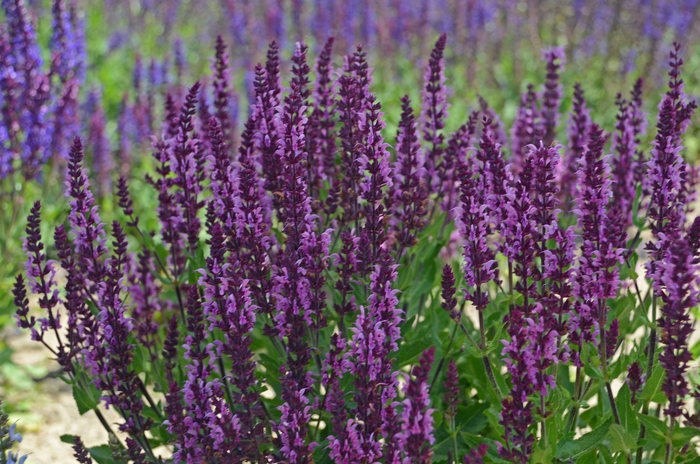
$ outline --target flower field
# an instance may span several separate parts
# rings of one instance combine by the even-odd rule
[[[696,114],[700,72],[700,1],[588,0],[567,2],[500,0],[381,1],[227,0],[215,1],[1,0],[0,43],[0,309],[0,462],[198,463],[700,463],[700,334],[695,330],[700,300],[699,134]]]

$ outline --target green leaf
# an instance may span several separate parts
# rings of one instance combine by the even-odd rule
[[[636,227],[641,229],[644,225],[645,219],[644,217],[640,218],[638,214],[639,212],[639,207],[642,196],[642,186],[638,185],[632,207],[632,219],[633,223]]]
[[[543,449],[538,447],[534,449],[531,459],[532,464],[549,464],[552,462],[553,452],[552,447],[548,446],[547,448]]]
[[[574,457],[581,455],[595,448],[600,446],[607,436],[610,426],[612,422],[612,418],[608,418],[603,424],[576,440],[572,440],[568,438],[564,440],[564,442],[558,445],[556,457],[562,459]]]
[[[581,456],[576,462],[578,464],[598,464],[598,461],[597,450],[594,449],[587,453]]]
[[[661,365],[656,365],[654,368],[650,377],[646,382],[639,399],[645,402],[665,403],[666,399],[661,389],[665,376],[665,371]]]
[[[67,443],[73,445],[75,436],[73,435],[68,434],[64,434],[60,436],[61,443],[62,442]]]
[[[80,416],[91,410],[95,409],[99,403],[101,392],[96,388],[92,382],[87,384],[87,388],[82,388],[76,384],[73,385],[73,395],[80,414]]]
[[[677,447],[681,447],[692,441],[690,440],[700,435],[700,429],[693,427],[682,427],[680,428],[675,428],[673,434],[672,441],[673,439],[673,445]]]
[[[622,427],[635,437],[638,436],[640,427],[633,409],[631,405],[631,393],[627,384],[623,384],[619,391],[615,400],[618,410]]]
[[[112,458],[112,453],[108,445],[101,445],[101,446],[89,448],[89,452],[92,458],[99,464],[116,464],[116,461]]]
[[[624,428],[620,425],[616,424],[612,424],[609,431],[610,445],[613,452],[620,452],[629,453],[630,450],[636,448],[637,444],[636,437],[631,434]]]
[[[661,420],[655,417],[646,415],[639,413],[637,416],[639,420],[646,429],[648,435],[652,437],[657,441],[664,442],[667,435],[668,431],[667,425]]]

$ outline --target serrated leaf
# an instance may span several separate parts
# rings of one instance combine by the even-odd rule
[[[603,424],[576,440],[567,439],[558,445],[556,457],[562,459],[574,457],[581,455],[600,445],[604,441],[608,434],[609,428],[612,422],[612,418],[608,418]]]
[[[693,427],[681,427],[679,428],[675,428],[673,434],[672,438],[674,446],[683,446],[688,443],[692,439],[700,435],[700,429]]]
[[[624,429],[634,436],[638,436],[640,427],[636,417],[636,415],[631,405],[631,393],[627,384],[623,384],[618,393],[615,402],[617,406],[621,424]]]
[[[661,365],[656,365],[653,370],[652,374],[645,384],[639,399],[645,402],[652,401],[652,402],[663,403],[665,402],[665,397],[661,389],[665,376],[665,371]]]
[[[543,449],[538,447],[534,449],[531,458],[531,462],[534,464],[549,464],[552,462],[553,452],[552,447],[548,446],[547,448]]]
[[[598,464],[597,450],[591,450],[591,451],[585,454],[579,458],[576,462],[578,464]]]
[[[73,396],[79,411],[80,415],[82,415],[91,410],[95,409],[99,403],[101,393],[91,382],[87,384],[87,388],[82,388],[76,384],[73,385]]]
[[[616,424],[611,424],[609,432],[610,445],[613,452],[620,452],[629,453],[630,450],[636,448],[637,444],[636,437],[631,434],[620,425]]]
[[[648,435],[652,436],[658,441],[663,442],[667,434],[668,429],[666,424],[661,420],[655,417],[642,414],[638,412],[637,416],[639,420],[646,429]]]

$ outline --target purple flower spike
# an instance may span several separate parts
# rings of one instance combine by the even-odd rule
[[[445,383],[445,393],[443,398],[443,402],[445,406],[444,413],[446,422],[450,422],[453,429],[454,427],[454,422],[452,422],[456,416],[458,407],[460,401],[459,396],[460,391],[459,380],[459,374],[455,360],[450,360],[447,369]]]
[[[537,128],[539,120],[538,107],[538,95],[534,90],[534,86],[530,84],[525,92],[521,95],[520,104],[517,111],[511,134],[511,144],[513,156],[514,171],[519,172],[522,168],[524,162],[525,152],[525,148],[529,145],[538,143],[537,136]]]
[[[618,108],[617,121],[613,138],[613,145],[615,153],[612,159],[612,171],[613,179],[611,208],[615,209],[621,220],[619,226],[621,230],[618,235],[626,237],[626,228],[632,223],[632,205],[636,195],[636,185],[634,181],[634,158],[636,151],[636,146],[632,116],[633,109],[618,93],[616,101]],[[623,240],[620,246],[625,246],[627,240]]]
[[[479,311],[483,311],[489,303],[488,291],[483,285],[497,278],[497,263],[495,259],[495,252],[488,242],[488,236],[492,234],[490,210],[486,196],[487,188],[485,176],[477,176],[474,168],[475,160],[471,156],[460,165],[459,175],[461,182],[460,190],[461,208],[461,213],[458,224],[460,232],[464,241],[464,270],[465,282],[469,289],[465,291],[465,296]]]
[[[213,87],[214,89],[214,101],[215,115],[220,125],[224,140],[228,143],[232,142],[232,132],[233,125],[229,111],[229,107],[231,80],[228,59],[228,54],[226,50],[226,46],[221,35],[218,35],[216,42],[216,56],[213,63],[214,79]]]
[[[281,130],[279,126],[277,92],[270,87],[268,72],[259,64],[255,70],[255,79],[254,83],[256,100],[256,104],[253,111],[256,128],[255,132],[256,140],[256,147],[261,153],[262,170],[265,181],[265,189],[273,195],[274,205],[278,207],[278,195],[274,193],[279,191],[280,165],[277,152]]]
[[[580,160],[584,154],[588,139],[588,135],[590,130],[591,120],[584,96],[584,92],[580,84],[576,83],[574,86],[573,105],[572,111],[569,118],[568,131],[569,142],[566,151],[566,157],[560,182],[562,199],[566,201],[568,210],[568,204],[575,194],[576,183]]]
[[[560,73],[563,69],[566,58],[562,47],[554,47],[549,49],[543,50],[542,55],[543,59],[547,64],[547,71],[544,94],[542,100],[542,140],[546,147],[551,145],[555,140],[558,121],[559,108],[562,90],[559,81]]]
[[[430,463],[433,453],[430,446],[434,443],[432,409],[430,409],[429,382],[429,376],[434,358],[435,348],[431,347],[422,353],[419,359],[419,364],[413,367],[412,375],[405,387],[404,392],[407,398],[402,402],[403,410],[401,414],[401,432],[396,435],[398,449],[402,450],[404,464],[417,463],[425,464]]]
[[[102,260],[102,256],[107,253],[104,226],[99,215],[99,208],[95,205],[95,201],[89,186],[87,171],[83,167],[83,160],[82,143],[77,136],[73,143],[68,165],[66,185],[66,194],[70,199],[70,212],[68,218],[73,236],[74,251],[77,256],[77,265],[84,277],[95,284],[103,278],[105,270]]]
[[[669,90],[663,97],[660,107],[657,124],[657,131],[644,183],[644,190],[649,196],[648,214],[651,230],[656,242],[649,242],[646,247],[651,259],[647,264],[647,275],[652,278],[655,291],[660,294],[663,290],[660,281],[660,271],[657,265],[663,259],[673,240],[678,237],[685,222],[685,202],[688,197],[688,166],[680,154],[682,147],[680,139],[696,106],[696,102],[683,103],[683,81],[680,77],[680,71],[683,61],[679,56],[680,44],[674,44],[674,48],[670,54]]]
[[[479,111],[474,111],[470,113],[467,123],[463,125],[449,138],[441,165],[438,170],[440,181],[438,197],[442,199],[441,206],[443,211],[447,213],[448,219],[452,219],[455,214],[455,210],[459,200],[458,186],[459,182],[458,172],[460,163],[464,161],[467,157],[468,150],[474,147]]]
[[[444,73],[444,52],[447,38],[447,34],[442,34],[436,42],[431,54],[428,67],[424,76],[425,82],[422,99],[423,112],[421,116],[424,138],[427,145],[425,160],[427,185],[428,191],[432,185],[436,185],[438,181],[438,167],[441,163],[444,149],[444,136],[442,132],[448,113],[447,95],[445,83],[446,79]]]
[[[397,222],[394,226],[394,233],[401,250],[415,245],[417,241],[416,235],[425,225],[427,194],[425,186],[423,159],[416,128],[415,120],[408,96],[403,96],[402,101],[402,112],[397,139],[397,155],[393,170],[394,177],[391,195],[394,208],[394,216]],[[400,261],[401,253],[398,254]]]
[[[392,284],[396,279],[396,268],[387,252],[383,252],[379,263],[370,277],[370,294],[367,308],[362,307],[352,330],[353,334],[348,344],[348,349],[343,359],[343,370],[354,374],[354,398],[357,404],[346,424],[346,437],[343,442],[337,437],[330,438],[336,462],[350,463],[366,461],[374,462],[382,456],[382,437],[393,436],[396,419],[392,405],[397,393],[397,382],[390,355],[397,350],[400,337],[399,325],[401,321],[401,311],[398,307],[397,291],[392,288]],[[387,446],[394,443],[387,440]]]
[[[31,292],[39,295],[39,306],[48,316],[37,320],[32,316],[28,317],[28,309],[24,303],[26,296],[26,291],[21,277],[17,279],[15,286],[15,302],[19,309],[16,317],[19,327],[31,329],[32,340],[44,342],[44,336],[49,332],[55,332],[58,336],[58,330],[62,328],[58,311],[58,306],[61,302],[55,280],[56,269],[53,263],[47,260],[41,238],[40,225],[40,202],[35,202],[27,219],[26,236],[23,247],[27,257],[25,265]],[[51,350],[58,358],[60,364],[65,368],[67,359],[66,347],[59,342],[58,352]],[[35,327],[38,321],[39,327]]]
[[[589,142],[581,162],[577,192],[575,213],[578,217],[578,226],[581,230],[582,244],[575,280],[574,293],[581,302],[572,318],[574,328],[581,329],[580,336],[587,340],[604,328],[607,318],[607,310],[606,299],[615,297],[619,286],[619,271],[616,265],[622,260],[622,251],[619,247],[619,239],[614,236],[617,227],[613,222],[621,220],[612,216],[605,210],[612,196],[610,176],[609,156],[602,156],[606,139],[602,130],[594,123],[589,134]],[[599,342],[603,348],[606,342],[603,336]],[[573,335],[572,339],[577,344],[579,335]]]
[[[365,174],[360,186],[361,198],[365,201],[364,210],[365,224],[360,236],[369,244],[369,249],[360,247],[361,258],[363,269],[367,270],[377,263],[386,238],[386,226],[392,213],[391,206],[385,206],[385,190],[392,188],[393,184],[392,174],[389,162],[390,155],[387,149],[388,144],[383,139],[381,132],[385,127],[381,111],[381,105],[371,93],[366,100],[367,109],[363,119],[361,119],[360,130],[367,135],[359,162]]]
[[[638,362],[633,362],[628,368],[628,373],[627,377],[626,382],[631,391],[632,396],[631,398],[631,402],[634,406],[638,401],[637,396],[642,390],[645,384],[646,379],[646,375],[643,371],[642,368]]]
[[[688,347],[688,340],[693,331],[689,311],[699,303],[697,283],[698,266],[693,263],[694,258],[686,240],[677,238],[669,247],[662,262],[658,264],[661,283],[665,288],[660,296],[664,304],[659,324],[661,334],[660,341],[664,346],[662,352],[659,356],[659,361],[666,372],[666,376],[662,388],[670,403],[664,412],[675,419],[683,414],[684,398],[689,392],[688,382],[684,376],[692,357]]]
[[[335,163],[336,137],[334,129],[335,123],[333,116],[335,101],[335,88],[332,76],[333,72],[332,55],[334,40],[331,36],[327,41],[316,63],[317,78],[314,92],[315,102],[306,129],[306,136],[308,159],[308,180],[311,196],[316,199],[323,180],[334,178],[336,169]]]
[[[643,110],[642,92],[643,84],[643,78],[639,77],[636,81],[632,91],[630,100],[631,124],[633,128],[634,142],[639,148],[641,142],[641,138],[646,132],[647,123],[646,114]],[[642,185],[644,180],[647,167],[645,155],[645,150],[638,148],[635,154],[635,162],[634,177],[635,185]]]
[[[80,437],[81,436],[74,436],[74,443],[73,447],[74,452],[74,456],[77,462],[81,464],[92,464],[93,462],[92,458],[90,457],[89,453]]]

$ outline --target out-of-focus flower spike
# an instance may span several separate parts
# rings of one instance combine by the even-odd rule
[[[520,104],[517,110],[515,119],[511,133],[511,145],[513,156],[514,171],[517,172],[522,168],[525,155],[525,147],[532,144],[536,144],[537,127],[539,122],[538,105],[538,96],[534,89],[533,85],[529,84],[526,91],[521,95]]]
[[[561,85],[559,81],[560,77],[566,58],[562,47],[554,47],[549,49],[543,50],[542,55],[543,59],[546,63],[547,72],[544,91],[542,101],[542,123],[541,135],[543,143],[547,146],[551,145],[554,141],[558,124],[559,107],[562,93]]]
[[[573,105],[568,124],[568,145],[565,151],[565,161],[562,165],[562,172],[560,178],[561,199],[565,202],[565,208],[569,210],[569,205],[575,194],[578,168],[587,144],[591,121],[590,115],[585,100],[584,91],[579,82],[574,85]]]
[[[431,54],[428,66],[424,76],[425,83],[422,96],[421,126],[423,127],[423,138],[427,145],[425,154],[426,184],[428,190],[438,182],[438,168],[441,164],[444,148],[444,136],[443,131],[448,108],[447,99],[446,80],[444,72],[444,52],[447,38],[447,34],[442,34],[436,42]]]
[[[333,178],[336,172],[335,159],[336,147],[335,122],[332,116],[335,105],[335,88],[332,78],[333,71],[332,54],[334,38],[330,37],[326,42],[316,64],[317,77],[314,92],[315,101],[306,129],[306,138],[308,158],[308,180],[311,197],[316,198],[324,180]]]

